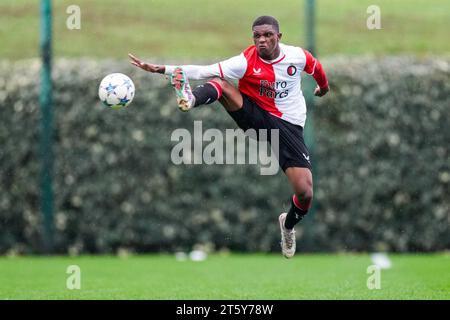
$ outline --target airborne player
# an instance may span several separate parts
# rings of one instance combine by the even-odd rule
[[[281,244],[283,255],[289,259],[295,254],[296,243],[294,226],[306,215],[311,206],[313,195],[313,183],[309,153],[303,138],[303,129],[306,119],[306,103],[301,91],[301,71],[313,76],[317,84],[314,94],[321,97],[329,91],[328,81],[320,62],[307,51],[301,48],[280,43],[282,37],[277,20],[269,16],[261,16],[254,21],[252,28],[254,45],[247,48],[239,55],[209,66],[198,66],[188,65],[179,67],[166,65],[157,65],[143,62],[130,54],[132,64],[149,72],[171,75],[171,84],[176,90],[178,107],[184,112],[199,106],[219,101],[242,130],[253,129],[279,130],[279,145],[278,156],[279,164],[291,183],[294,193],[291,200],[291,209],[286,213],[282,213],[279,217],[281,233]],[[188,79],[210,79],[209,81],[191,90]],[[239,80],[238,88],[225,79]]]

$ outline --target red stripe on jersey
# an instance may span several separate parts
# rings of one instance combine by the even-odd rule
[[[314,73],[314,69],[316,64],[316,60],[308,50],[303,49],[306,59],[304,70],[307,74],[311,75]]]
[[[314,58],[310,52],[304,49],[303,50],[303,51],[306,57],[306,61],[304,69],[305,72],[309,74],[313,77],[320,88],[323,88],[328,86],[328,81],[324,71],[320,62],[315,58]]]
[[[247,69],[243,77],[239,81],[239,90],[243,93],[248,96],[263,109],[276,116],[281,117],[282,114],[275,104],[275,74],[273,64],[264,63],[257,54],[256,47],[253,45],[248,48],[244,51],[244,55],[247,61]],[[282,60],[283,56],[278,62]]]
[[[271,63],[271,65],[281,62],[286,56],[284,54],[280,59],[276,61]]]
[[[217,65],[219,65],[220,77],[223,78],[224,77],[222,68],[220,63]]]
[[[270,63],[266,62],[265,63],[267,63],[271,65],[281,62],[286,56],[287,55],[284,55],[278,60]],[[263,59],[259,58],[262,60],[263,60],[263,62],[265,61]]]

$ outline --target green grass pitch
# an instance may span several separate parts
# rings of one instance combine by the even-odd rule
[[[287,260],[276,254],[247,254],[213,255],[201,262],[187,261],[177,261],[173,255],[139,255],[122,258],[114,256],[46,257],[0,257],[0,299],[203,299],[281,299],[285,300],[304,299],[450,299],[450,255],[446,253],[429,255],[391,255],[392,269],[381,270],[380,279],[380,289],[368,289],[367,280],[372,274],[367,273],[367,269],[372,263],[368,254],[338,254],[326,255],[298,254],[292,260]],[[66,273],[69,265],[78,265],[81,271],[81,289],[67,290],[66,281],[71,275]]]

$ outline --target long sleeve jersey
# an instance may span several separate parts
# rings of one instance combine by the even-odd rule
[[[239,80],[238,87],[239,91],[249,97],[262,108],[271,114],[296,125],[304,126],[306,119],[306,105],[301,88],[301,72],[303,71],[313,76],[320,88],[324,88],[328,86],[327,78],[320,62],[307,51],[299,47],[291,46],[280,43],[281,52],[279,57],[271,61],[267,61],[260,58],[254,45],[250,46],[239,55],[218,63],[206,66],[186,65],[182,67],[189,79],[199,80],[214,77]],[[171,74],[176,66],[166,66],[165,74]]]

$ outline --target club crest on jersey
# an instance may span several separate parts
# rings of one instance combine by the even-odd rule
[[[287,72],[289,76],[294,76],[296,74],[297,70],[297,69],[294,65],[291,65],[287,68]]]

